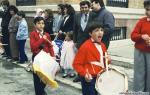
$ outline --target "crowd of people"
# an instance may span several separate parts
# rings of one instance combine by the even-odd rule
[[[80,11],[76,13],[74,7],[70,4],[58,4],[56,9],[58,9],[56,14],[50,9],[46,9],[44,10],[40,8],[36,9],[36,14],[33,21],[34,25],[33,30],[29,33],[25,13],[17,8],[16,6],[9,4],[9,1],[5,0],[1,2],[3,10],[0,14],[2,18],[1,26],[2,28],[2,44],[8,44],[4,46],[4,52],[1,54],[8,59],[11,59],[11,61],[16,61],[21,64],[25,63],[28,59],[25,52],[25,44],[29,34],[30,40],[30,44],[32,55],[32,62],[35,56],[42,50],[48,53],[58,62],[60,67],[62,70],[62,78],[71,77],[69,78],[75,77],[74,82],[81,82],[82,90],[82,95],[96,95],[98,94],[95,88],[95,85],[97,74],[102,71],[105,67],[105,58],[103,57],[109,47],[110,40],[115,27],[115,19],[112,13],[107,10],[103,1],[104,0],[90,0],[90,2],[86,0],[81,1],[79,5],[80,7]],[[150,41],[149,32],[149,24],[148,20],[150,19],[150,1],[146,0],[144,3],[144,7],[146,10],[147,17],[139,21],[131,36],[132,40],[136,42],[135,47],[135,79],[134,78],[135,84],[135,91],[141,91],[146,92],[144,91],[150,92],[150,86],[144,84],[148,84],[150,79],[149,73],[149,63],[150,63],[148,59],[150,48],[145,46],[149,46]],[[46,84],[41,81],[37,74],[33,73],[33,77],[35,90],[36,95],[47,95],[44,89]],[[139,75],[142,71],[144,77],[139,77]],[[108,61],[110,62],[110,57],[108,57]],[[93,64],[92,62],[97,62],[97,64]],[[62,42],[57,44],[57,41]],[[143,85],[136,85],[140,83]],[[147,74],[145,78],[145,73]],[[143,32],[143,35],[140,33]],[[141,71],[138,69],[141,68]],[[54,48],[57,47],[58,49]],[[143,57],[139,56],[142,55]]]

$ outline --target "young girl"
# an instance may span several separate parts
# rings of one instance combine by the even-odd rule
[[[52,57],[54,57],[54,53],[53,48],[51,43],[48,42],[51,41],[49,34],[44,31],[44,24],[45,26],[44,22],[44,18],[42,17],[36,17],[34,20],[35,30],[33,30],[30,34],[30,42],[31,52],[33,53],[32,58],[32,62],[34,59],[34,58],[41,50],[42,48],[45,52],[49,53]],[[44,90],[45,86],[46,86],[40,79],[37,75],[38,74],[33,73],[34,84],[35,90],[36,95],[46,95],[46,92]]]
[[[25,53],[25,46],[26,40],[28,37],[28,25],[25,18],[25,13],[23,11],[19,11],[17,14],[17,18],[19,22],[19,25],[16,37],[18,43],[19,53],[19,63],[25,63],[23,62],[28,61],[28,59]]]
[[[61,55],[60,63],[62,66],[64,70],[64,73],[62,77],[64,78],[68,76],[70,77],[74,77],[75,75],[73,71],[73,70],[72,66],[75,54],[75,47],[73,41],[73,33],[72,32],[68,32],[66,35],[65,40],[62,46]]]

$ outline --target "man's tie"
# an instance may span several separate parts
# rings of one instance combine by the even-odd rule
[[[87,14],[85,14],[85,17],[84,22],[87,22]]]

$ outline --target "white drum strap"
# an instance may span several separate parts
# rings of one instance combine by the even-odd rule
[[[100,62],[99,63],[102,68],[104,68],[104,62],[103,57],[103,53],[101,45],[100,45],[96,43],[95,44],[95,45],[98,50],[100,54]]]
[[[103,53],[101,45],[100,45],[96,43],[93,45],[95,45],[97,49],[100,54],[100,62],[94,61],[91,62],[91,64],[94,74],[95,72],[95,68],[94,70],[93,64],[101,67],[104,68],[103,55]]]

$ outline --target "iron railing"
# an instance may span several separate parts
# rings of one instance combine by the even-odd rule
[[[27,6],[36,5],[36,0],[16,0],[16,5],[19,6]]]
[[[107,5],[106,3],[107,6],[120,7],[128,8],[128,6],[129,0],[107,0]]]
[[[116,27],[113,33],[112,34],[111,40],[117,40],[126,39],[126,34],[127,28],[125,27]]]

